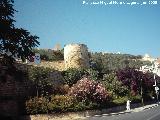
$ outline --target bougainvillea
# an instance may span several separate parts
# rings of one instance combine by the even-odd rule
[[[142,86],[144,92],[145,91],[149,91],[154,89],[153,85],[155,80],[154,79],[154,74],[152,73],[146,72],[148,73],[144,73],[133,68],[124,68],[126,69],[122,69],[116,72],[116,74],[118,78],[118,80],[122,81],[123,85],[127,86],[131,91],[131,92],[135,94],[140,93],[141,89]],[[159,80],[160,82],[160,77],[158,76],[156,76],[157,83]]]
[[[88,78],[84,77],[71,87],[68,93],[69,95],[74,96],[76,97],[78,101],[87,101],[98,102],[102,102],[109,99],[109,95],[106,90],[104,86],[103,88],[103,85],[100,83],[96,81],[94,81]]]

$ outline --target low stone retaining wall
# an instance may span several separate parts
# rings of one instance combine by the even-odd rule
[[[77,119],[81,120],[86,118],[84,117],[91,116],[99,114],[99,115],[102,114],[106,114],[110,113],[123,111],[126,110],[126,106],[124,104],[123,106],[119,106],[106,109],[98,110],[88,110],[80,112],[71,112],[60,114],[50,114],[46,115],[48,114],[38,115],[23,116],[22,115],[21,120],[72,120],[70,119],[75,120],[79,120]],[[131,109],[138,107],[142,106],[141,105],[141,103],[137,103],[135,104],[131,104]]]

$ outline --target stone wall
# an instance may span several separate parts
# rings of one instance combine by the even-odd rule
[[[51,64],[50,62],[47,66],[46,64],[40,65],[34,65],[22,64],[18,63],[15,65],[18,70],[27,71],[31,68],[29,67],[42,67],[46,68],[47,67],[52,68],[55,70],[52,70],[54,71],[49,73],[49,77],[51,80],[52,81],[53,81],[54,86],[56,86],[61,85],[63,81],[63,77],[61,73],[61,71],[59,71],[55,69],[54,69],[55,68],[49,64]],[[26,79],[28,79],[27,77]]]
[[[0,66],[0,116],[18,116],[22,111],[20,109],[24,104],[23,100],[27,94],[27,85],[25,81],[23,81],[24,79],[21,81],[15,79],[14,74],[17,73],[13,71],[15,71],[15,69],[11,70],[12,69],[5,66]]]
[[[42,61],[39,66],[48,67],[48,68],[52,68],[58,71],[62,71],[65,70],[64,67],[64,61],[60,60],[62,61],[58,60],[60,61],[52,61],[54,62],[46,61]],[[33,63],[33,65],[34,65],[34,64]]]
[[[64,55],[65,69],[72,68],[88,68],[89,66],[89,62],[88,49],[86,45],[82,44],[69,44],[65,46],[64,49]]]
[[[3,114],[3,116],[18,116],[19,114],[23,114],[24,111],[25,113],[25,107],[24,109],[25,102],[25,98],[26,98],[32,94],[31,90],[30,89],[30,82],[26,76],[21,73],[15,72],[15,68],[13,69],[12,67],[12,69],[5,66],[1,66],[0,64],[0,118]],[[62,84],[63,80],[63,78],[60,72],[56,70],[49,74],[49,78],[53,81],[54,87],[55,87]],[[25,71],[27,71],[33,65],[22,64],[18,63],[20,64],[15,64],[16,68],[18,68],[18,70]],[[18,76],[20,78],[14,77],[18,75]]]
[[[7,68],[6,66],[2,66],[0,63],[0,109],[0,117],[1,115],[10,116],[15,116],[21,113],[22,111],[18,108],[22,106],[23,108],[24,101],[23,101],[25,97],[26,97],[30,94],[28,90],[29,90],[30,84],[28,78],[23,75],[23,74],[15,72],[15,69],[13,68]],[[89,62],[88,49],[86,45],[82,44],[70,44],[64,47],[64,57],[65,61],[57,62],[57,64],[51,67],[50,62],[48,66],[44,65],[44,66],[52,68],[54,68],[54,66],[58,66],[58,64],[61,64],[62,68],[61,70],[64,70],[64,63],[66,69],[71,68],[88,68],[89,66]],[[56,85],[60,85],[62,83],[63,79],[63,78],[60,71],[56,70],[48,75],[50,76],[50,77],[53,81],[56,88]],[[33,66],[34,65],[30,65],[19,63],[18,63],[14,66],[19,70],[24,71],[28,71],[29,68]],[[17,76],[18,76],[18,78],[14,77]]]

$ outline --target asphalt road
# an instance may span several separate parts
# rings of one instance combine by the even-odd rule
[[[145,110],[138,112],[129,113],[117,115],[109,116],[105,116],[93,117],[89,117],[88,120],[160,120],[160,106],[150,109]]]

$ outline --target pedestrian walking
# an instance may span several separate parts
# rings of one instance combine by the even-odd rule
[[[130,110],[130,102],[132,101],[128,100],[127,99],[126,108],[128,110]]]

